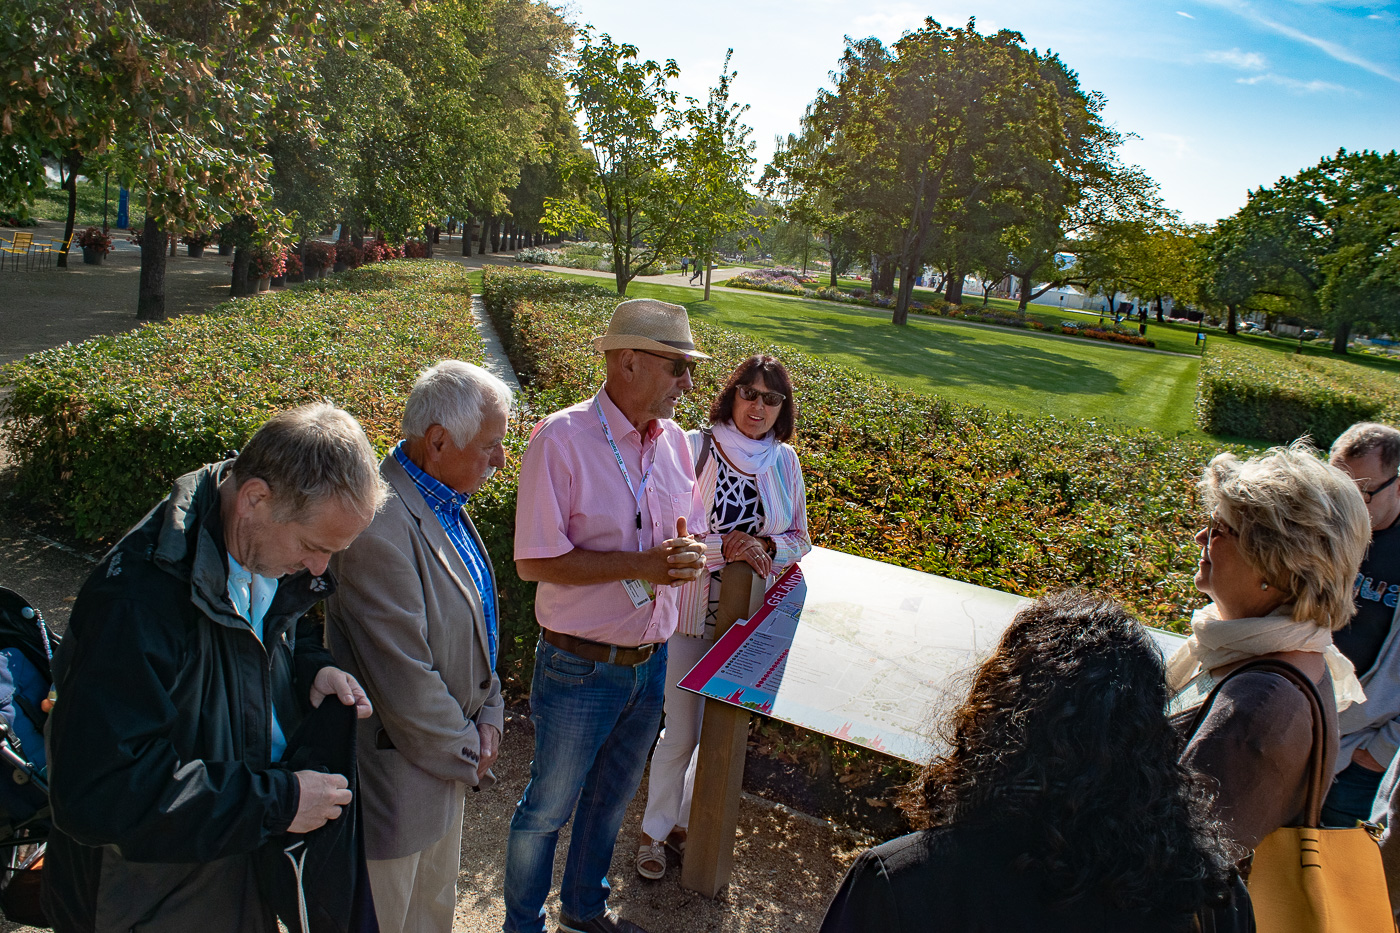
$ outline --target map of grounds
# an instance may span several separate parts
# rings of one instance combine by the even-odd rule
[[[680,684],[682,688],[911,761],[925,762],[935,750],[934,715],[953,706],[968,691],[970,673],[991,651],[1026,598],[816,547],[802,561],[779,577],[752,619],[736,623]],[[1179,636],[1153,631],[1165,651],[1170,653],[1181,640]]]

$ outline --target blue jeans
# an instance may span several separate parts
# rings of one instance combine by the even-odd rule
[[[1354,826],[1357,821],[1365,821],[1370,819],[1373,804],[1384,772],[1372,771],[1352,762],[1336,776],[1324,802],[1322,814],[1322,826],[1346,828]]]
[[[506,933],[543,933],[545,926],[544,902],[550,890],[559,831],[573,815],[574,823],[560,894],[562,911],[577,921],[588,921],[604,912],[610,888],[607,877],[617,836],[625,814],[644,773],[647,755],[659,728],[664,699],[666,652],[664,643],[641,665],[630,667],[590,661],[540,641],[537,648],[531,693],[531,719],[537,732],[530,779],[513,815],[507,845],[504,887]]]

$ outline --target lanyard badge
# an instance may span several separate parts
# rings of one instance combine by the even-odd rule
[[[600,400],[595,395],[595,408],[600,424],[635,504],[635,522],[638,544],[638,552],[643,551],[642,540],[642,519],[641,506],[646,487],[654,467],[647,469],[642,476],[639,485],[634,487],[629,471],[612,435],[602,409]],[[649,604],[655,597],[655,588],[649,581],[636,579],[625,579],[621,581],[635,609]]]

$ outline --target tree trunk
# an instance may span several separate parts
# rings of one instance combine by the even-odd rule
[[[1339,354],[1344,355],[1348,353],[1348,344],[1351,327],[1351,321],[1338,321],[1335,325],[1335,332],[1332,350],[1334,354]]]
[[[1237,313],[1236,306],[1232,305],[1227,306],[1228,315],[1226,333],[1234,336],[1237,332]]]
[[[63,250],[58,256],[56,265],[60,268],[67,268],[67,261],[72,241],[75,224],[77,200],[76,189],[77,159],[69,162],[69,171],[67,176],[62,182],[62,187],[68,190],[68,204],[63,241]],[[60,160],[60,172],[62,172],[64,162]]]
[[[480,221],[479,239],[477,251],[479,255],[485,255],[487,251],[487,247],[489,238],[489,219],[484,217]]]
[[[424,224],[424,241],[426,253],[426,258],[433,259],[433,248],[435,229],[433,225]]]
[[[912,296],[913,283],[915,278],[913,273],[918,264],[917,261],[911,263],[901,271],[896,305],[892,315],[892,321],[894,325],[902,326],[907,324],[909,302]]]
[[[501,244],[501,220],[497,217],[492,217],[490,238],[491,244],[491,250],[492,254],[500,252]]]
[[[143,228],[137,314],[139,320],[155,321],[166,319],[164,282],[166,267],[166,256],[165,251],[167,235],[157,224],[148,212]]]
[[[1023,316],[1026,314],[1032,285],[1029,274],[1019,277],[1020,289],[1018,308],[1018,313]]]
[[[945,300],[951,304],[962,304],[963,290],[964,275],[959,269],[950,269],[946,275],[946,281]]]
[[[704,293],[703,300],[709,301],[710,295],[712,272],[710,267],[712,263],[712,259],[706,257],[704,272]]]
[[[233,256],[231,280],[231,296],[238,297],[254,294],[255,282],[249,276],[251,253],[251,247],[240,244],[235,247]]]
[[[470,257],[472,250],[472,246],[476,228],[476,221],[475,217],[467,217],[462,224],[462,231],[461,254],[464,257]]]
[[[1159,295],[1154,298],[1154,305],[1157,323],[1165,323],[1164,307],[1163,306],[1162,296]]]

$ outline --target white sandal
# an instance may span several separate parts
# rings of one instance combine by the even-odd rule
[[[667,861],[664,843],[660,841],[655,841],[648,843],[639,843],[635,863],[636,870],[642,878],[650,880],[658,880],[664,877],[666,871]]]

